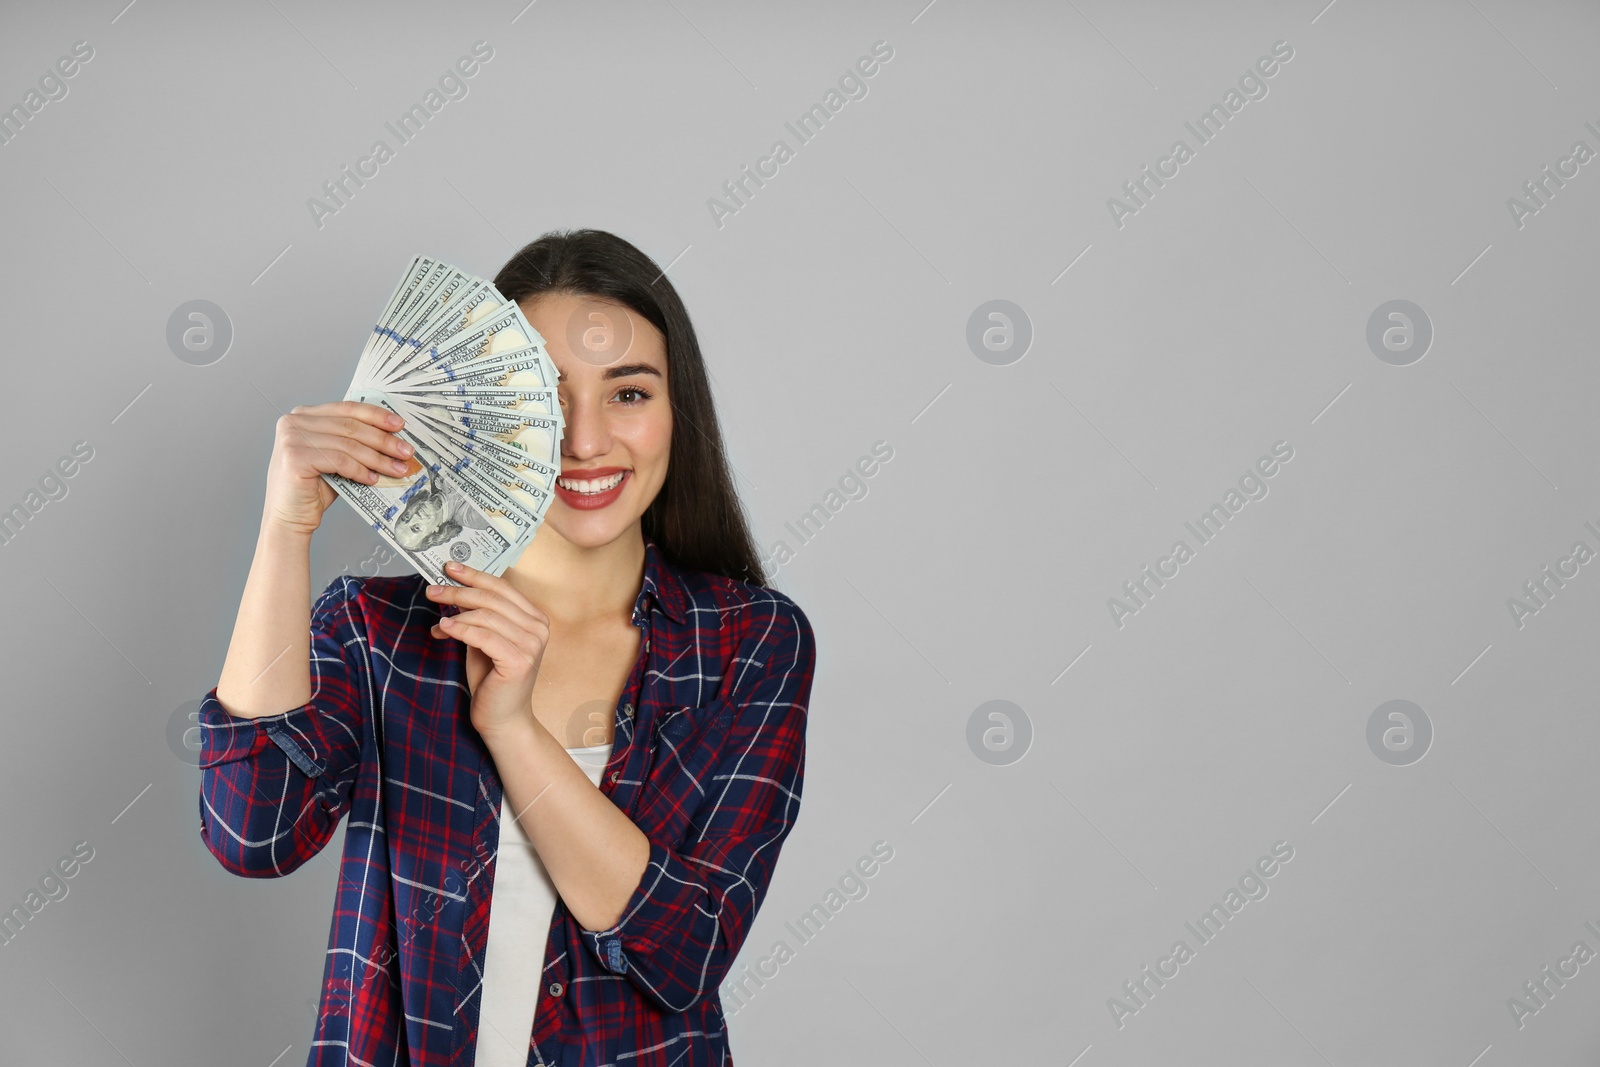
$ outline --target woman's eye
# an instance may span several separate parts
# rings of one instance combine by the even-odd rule
[[[624,406],[635,406],[644,402],[651,398],[651,393],[639,387],[633,386],[624,386],[619,389],[615,395]],[[558,392],[558,403],[565,407],[569,402],[568,398]]]

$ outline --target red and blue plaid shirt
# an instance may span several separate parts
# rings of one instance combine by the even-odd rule
[[[229,716],[210,689],[200,705],[201,838],[226,870],[245,877],[279,877],[297,870],[329,842],[342,816],[348,821],[318,1014],[307,1065],[470,1067],[475,1047],[503,789],[489,751],[470,722],[464,644],[428,633],[440,614],[421,577],[337,577],[316,601],[311,619],[312,700],[286,713],[254,719]],[[616,709],[613,749],[599,787],[649,838],[649,864],[614,927],[585,930],[557,897],[546,946],[528,1063],[577,1067],[727,1067],[731,1062],[718,988],[750,930],[801,802],[806,714],[815,661],[814,637],[804,612],[781,592],[671,565],[647,537],[643,581],[632,619],[642,630],[641,651]]]

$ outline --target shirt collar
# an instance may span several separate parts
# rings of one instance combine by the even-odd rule
[[[645,556],[643,579],[637,610],[643,609],[647,595],[654,598],[655,602],[669,618],[681,626],[686,623],[689,604],[689,595],[676,569],[664,557],[659,547],[648,536],[644,538]]]

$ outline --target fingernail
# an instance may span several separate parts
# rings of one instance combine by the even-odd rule
[[[400,451],[406,455],[410,455],[413,450],[412,446],[406,442],[402,441],[399,443]]]
[[[387,424],[398,427],[403,425],[403,420],[396,414],[391,413],[387,418]]]

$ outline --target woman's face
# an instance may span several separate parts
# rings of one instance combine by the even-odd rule
[[[614,541],[638,522],[663,485],[667,472],[673,426],[664,338],[654,326],[627,307],[593,296],[549,292],[520,303],[530,324],[545,338],[547,352],[559,373],[558,392],[564,421],[560,477],[544,522],[566,540],[580,547],[597,547]]]

